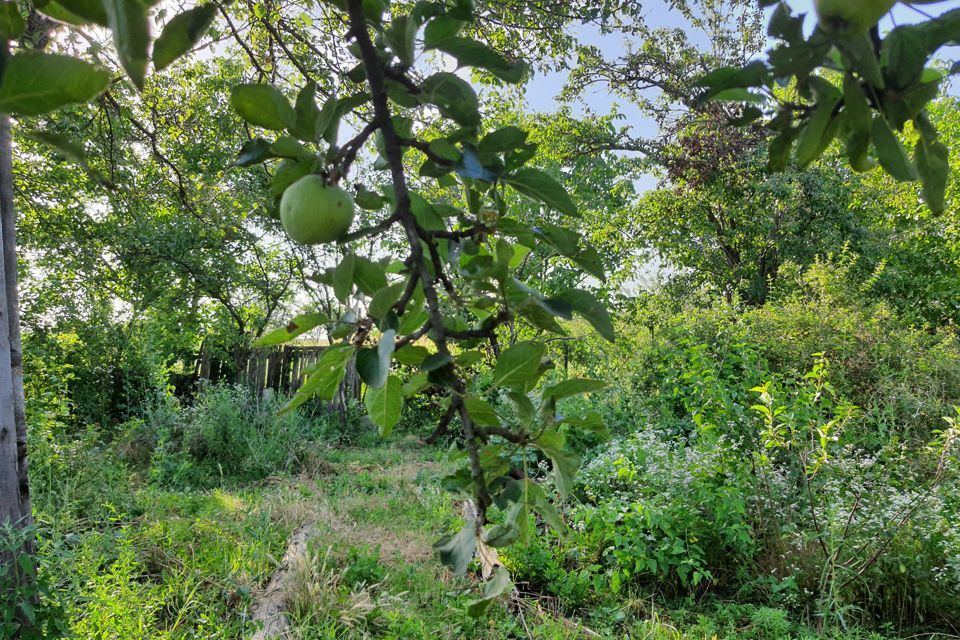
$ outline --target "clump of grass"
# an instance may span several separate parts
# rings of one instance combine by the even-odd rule
[[[161,425],[151,473],[154,480],[165,486],[183,486],[208,487],[220,484],[260,480],[269,476],[297,471],[309,460],[310,443],[325,427],[322,423],[329,418],[310,418],[299,412],[281,413],[282,398],[260,399],[243,386],[213,386],[202,392],[192,406],[182,408],[173,420]]]

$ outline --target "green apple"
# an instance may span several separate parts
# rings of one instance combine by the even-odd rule
[[[826,31],[840,31],[863,32],[867,31],[892,9],[898,0],[816,0],[815,5],[821,25]]]
[[[329,243],[338,240],[350,229],[354,216],[354,203],[350,194],[338,187],[326,184],[320,175],[307,175],[296,181],[285,190],[280,201],[280,219],[290,238],[298,243],[307,244]]]

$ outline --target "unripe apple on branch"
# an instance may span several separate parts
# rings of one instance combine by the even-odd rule
[[[349,193],[336,186],[328,185],[320,175],[308,175],[301,178],[287,188],[283,193],[280,204],[280,217],[284,228],[291,239],[301,244],[317,244],[334,242],[347,233],[354,218],[354,203]]]
[[[841,31],[862,32],[867,31],[877,24],[881,18],[889,12],[898,0],[816,0],[815,5],[821,26],[828,31]]]

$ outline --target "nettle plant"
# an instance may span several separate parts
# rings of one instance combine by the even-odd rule
[[[766,118],[766,126],[773,135],[769,144],[771,169],[782,170],[792,158],[802,167],[819,158],[835,139],[843,142],[850,166],[857,171],[867,171],[879,165],[897,181],[921,181],[923,197],[932,211],[942,213],[949,174],[948,153],[925,109],[939,94],[947,73],[933,62],[939,48],[960,41],[960,8],[912,25],[898,26],[882,37],[877,22],[897,4],[897,0],[816,0],[819,22],[808,38],[803,33],[804,15],[793,16],[787,2],[760,0],[761,6],[774,6],[767,34],[778,41],[765,60],[756,60],[741,68],[728,67],[713,71],[698,81],[706,88],[700,100],[743,101],[745,106],[739,122],[745,124]],[[912,160],[899,134],[909,122],[915,142]],[[937,4],[943,0],[916,0],[905,3],[922,16],[930,16],[913,5]]]
[[[239,85],[231,93],[236,111],[251,124],[278,132],[276,138],[254,138],[241,149],[239,162],[246,165],[280,159],[270,190],[280,197],[279,214],[291,238],[317,243],[336,237],[344,252],[337,265],[317,277],[344,303],[354,294],[365,299],[366,316],[348,311],[329,328],[332,340],[288,406],[294,408],[311,398],[332,399],[352,361],[367,387],[364,406],[385,437],[398,422],[405,398],[431,388],[444,392],[445,414],[427,441],[434,441],[454,428],[465,458],[464,467],[443,481],[451,490],[469,495],[476,508],[461,531],[436,543],[442,562],[463,574],[479,546],[502,547],[522,537],[533,513],[561,532],[565,525],[545,490],[512,464],[521,448],[536,447],[552,462],[552,485],[559,500],[569,493],[580,459],[567,448],[560,426],[565,423],[602,431],[604,426],[596,415],[560,415],[558,400],[604,387],[596,380],[572,379],[534,390],[551,365],[545,341],[534,339],[500,347],[497,328],[508,322],[527,324],[536,333],[567,334],[558,321],[580,314],[605,338],[614,340],[614,327],[605,307],[587,290],[570,289],[547,298],[512,275],[524,257],[538,245],[547,245],[600,280],[604,277],[599,255],[576,231],[547,221],[532,227],[509,215],[510,189],[574,221],[578,209],[562,186],[548,174],[527,165],[537,151],[522,129],[507,127],[484,133],[476,90],[457,74],[443,71],[422,77],[414,67],[418,48],[439,51],[506,83],[518,83],[527,72],[524,64],[510,61],[478,41],[460,35],[473,18],[472,2],[418,2],[409,13],[388,14],[385,3],[352,0],[331,3],[346,15],[348,47],[359,63],[348,75],[357,91],[316,104],[314,85],[303,87],[292,106],[278,89],[264,84]],[[357,204],[383,218],[372,226],[346,233],[353,205],[347,191],[336,185],[347,180],[358,153],[373,140],[377,155],[373,168],[390,176],[378,189],[353,184]],[[517,419],[505,422],[492,405],[474,391],[463,369],[493,356],[492,383],[510,396]],[[406,238],[405,255],[384,255],[376,261],[353,252],[354,245],[398,231]],[[324,314],[303,314],[259,343],[276,344],[331,321]],[[481,613],[492,599],[512,587],[505,568],[496,567],[471,610]],[[340,120],[350,112],[358,115],[357,135],[340,147],[336,143]],[[431,122],[432,138],[418,137],[413,118]],[[487,511],[494,506],[504,514],[501,523],[487,527]],[[404,380],[394,372],[399,364],[418,371]],[[414,191],[413,170],[428,188]]]

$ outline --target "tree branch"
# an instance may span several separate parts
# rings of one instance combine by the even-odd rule
[[[403,150],[400,138],[393,126],[384,81],[384,67],[370,38],[363,13],[362,0],[349,0],[348,7],[352,34],[356,39],[359,46],[371,93],[376,122],[383,136],[386,157],[389,164],[396,195],[396,215],[403,226],[409,244],[412,261],[423,288],[435,345],[440,356],[452,357],[450,353],[438,295],[420,243],[416,220],[411,210],[411,203],[403,163]],[[462,400],[465,388],[463,382],[454,375],[454,392],[450,403],[461,416],[464,440],[470,459],[471,475],[477,490],[478,527],[484,523],[486,510],[492,502],[486,483],[480,460],[475,426]]]

